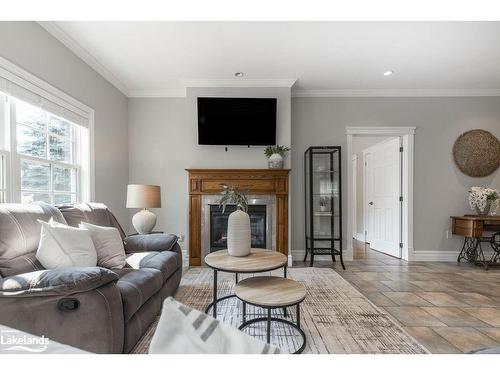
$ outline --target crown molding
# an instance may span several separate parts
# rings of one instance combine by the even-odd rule
[[[292,97],[466,97],[489,96],[500,96],[500,89],[328,89],[326,90],[292,90]]]
[[[207,87],[211,88],[218,87],[237,87],[280,88],[291,88],[295,83],[298,79],[253,79],[235,78],[233,79],[186,79],[180,80],[184,87]]]
[[[127,87],[108,69],[102,64],[89,52],[84,48],[53,21],[39,21],[38,24],[69,49],[87,64],[126,96],[129,94]]]
[[[130,90],[128,94],[128,98],[186,98],[186,87],[180,87],[182,88],[162,89],[152,89],[134,90]]]

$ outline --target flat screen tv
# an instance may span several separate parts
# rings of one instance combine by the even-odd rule
[[[232,98],[210,97],[198,97],[197,101],[198,111],[198,144],[203,145],[258,145],[263,146],[276,144],[276,118],[277,98]]]

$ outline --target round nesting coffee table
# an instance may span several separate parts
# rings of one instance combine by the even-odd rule
[[[300,353],[304,350],[306,343],[306,338],[304,333],[300,326],[300,303],[306,298],[306,290],[304,286],[298,282],[290,279],[272,276],[258,276],[245,279],[239,282],[235,288],[235,294],[243,303],[243,323],[238,328],[242,330],[249,325],[259,322],[267,322],[266,338],[268,343],[270,343],[271,329],[271,321],[274,321],[289,325],[297,330],[302,337],[303,341],[302,345],[294,354]],[[296,305],[296,324],[292,321],[271,316],[271,311],[274,309],[291,307]],[[262,317],[256,318],[246,321],[246,305],[247,303],[267,310],[267,317]]]
[[[238,274],[267,272],[281,268],[284,268],[284,275],[286,279],[287,256],[277,251],[252,248],[250,255],[243,257],[234,257],[229,255],[227,250],[222,250],[210,253],[204,259],[206,265],[214,270],[213,286],[213,301],[206,307],[205,312],[208,313],[211,307],[213,317],[217,318],[217,303],[225,299],[235,297],[234,294],[225,296],[218,298],[217,293],[217,272],[219,271],[231,273],[235,273],[236,281],[236,285],[238,282]]]

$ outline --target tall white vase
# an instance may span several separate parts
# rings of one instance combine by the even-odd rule
[[[241,210],[237,210],[230,214],[228,220],[227,241],[228,253],[232,256],[242,257],[250,254],[251,246],[251,241],[250,218],[248,214]]]

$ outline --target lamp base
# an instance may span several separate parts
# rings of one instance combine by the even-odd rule
[[[156,224],[157,219],[155,214],[145,209],[143,209],[135,214],[132,219],[132,223],[134,227],[139,234],[147,234],[151,233],[153,229]]]

